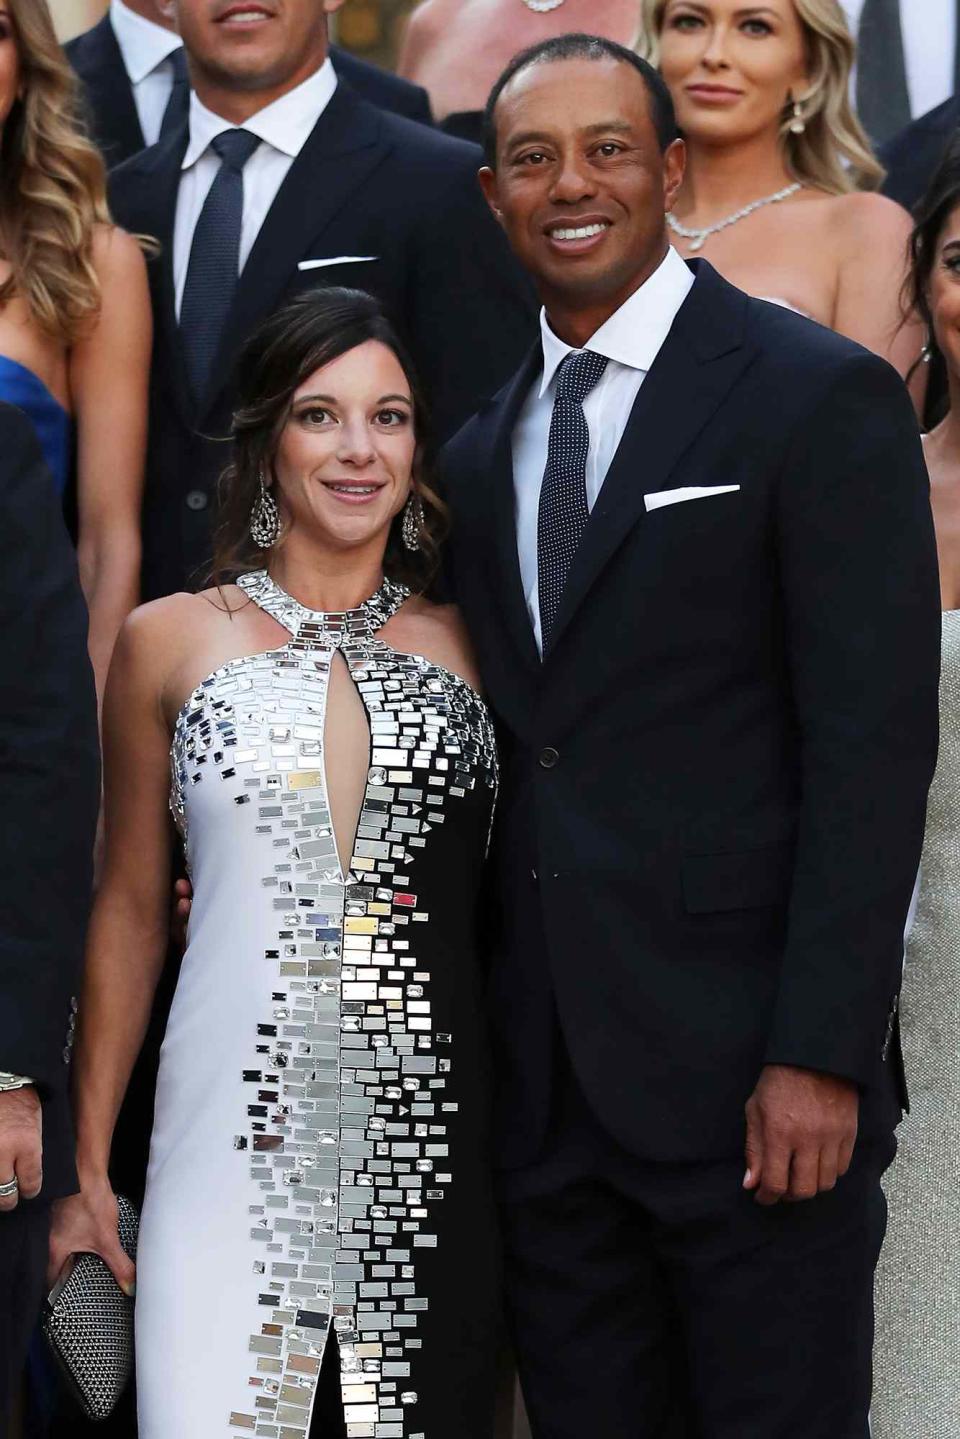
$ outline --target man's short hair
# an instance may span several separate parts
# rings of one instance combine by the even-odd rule
[[[584,33],[571,33],[546,40],[523,50],[515,55],[493,86],[485,108],[483,124],[484,163],[495,169],[497,136],[495,118],[496,106],[503,91],[517,74],[536,64],[577,59],[592,61],[610,59],[631,65],[639,74],[647,91],[651,115],[662,153],[679,135],[672,98],[660,73],[638,54],[612,40]]]

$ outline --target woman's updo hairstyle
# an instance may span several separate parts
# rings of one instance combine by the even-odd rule
[[[441,543],[446,530],[446,508],[426,479],[427,421],[425,406],[409,356],[377,300],[367,293],[339,287],[302,292],[263,321],[249,338],[238,361],[237,405],[233,417],[233,458],[219,480],[219,523],[214,542],[212,579],[218,586],[230,582],[240,574],[265,567],[267,553],[256,544],[250,530],[251,514],[260,492],[260,474],[275,480],[274,465],[279,442],[298,389],[313,373],[364,343],[375,340],[393,351],[411,388],[416,449],[412,480],[423,514],[418,551],[407,550],[401,538],[402,510],[393,520],[384,559],[384,574],[420,594],[427,588],[438,567]],[[282,500],[281,505],[281,544],[283,531]]]

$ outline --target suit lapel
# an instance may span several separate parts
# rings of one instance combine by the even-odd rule
[[[182,362],[180,334],[176,316],[173,268],[173,234],[182,161],[189,137],[185,124],[166,140],[143,152],[139,165],[140,198],[136,210],[138,224],[142,232],[159,242],[159,254],[150,261],[154,276],[154,319],[160,343],[157,351],[165,357],[169,370],[168,377],[184,422],[191,426],[196,418],[196,406],[187,384],[185,367]]]
[[[539,675],[541,664],[527,607],[519,561],[516,525],[515,485],[512,447],[513,431],[525,399],[542,366],[542,347],[539,340],[531,351],[524,365],[494,403],[495,409],[487,422],[487,447],[481,455],[477,473],[489,478],[493,539],[497,576],[493,588],[504,614],[505,621],[520,655]]]
[[[207,413],[230,378],[237,353],[260,319],[271,312],[287,289],[306,250],[390,151],[378,111],[353,95],[347,86],[340,85],[287,173],[245,264],[211,371],[211,386],[201,410]]]
[[[143,149],[145,142],[130,82],[113,28],[108,15],[95,27],[92,38],[96,40],[97,59],[96,66],[96,82],[98,106],[102,123],[98,128],[104,131],[102,137],[111,167],[129,158]]]
[[[744,341],[747,297],[721,279],[709,265],[696,261],[696,279],[662,348],[641,387],[622,440],[603,485],[571,567],[551,639],[551,654],[595,581],[634,526],[646,517],[644,494],[665,488],[670,473],[717,409],[753,355]]]

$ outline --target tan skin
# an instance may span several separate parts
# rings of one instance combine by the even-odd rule
[[[519,258],[536,280],[552,329],[570,344],[580,348],[652,272],[666,253],[665,213],[674,203],[684,176],[684,146],[677,141],[661,154],[641,77],[627,63],[604,59],[540,63],[521,72],[506,87],[497,106],[497,169],[481,171],[483,190]],[[795,1066],[764,1066],[746,1108],[745,1185],[762,1205],[809,1198],[832,1188],[849,1167],[856,1139],[859,1098],[857,1087],[847,1080]],[[604,224],[603,232],[588,241],[560,241],[553,232],[589,222]]]
[[[144,1035],[167,944],[170,834],[167,807],[171,740],[178,713],[200,680],[231,659],[283,647],[290,634],[232,585],[194,595],[178,594],[142,607],[131,615],[120,637],[108,684],[104,728],[107,831],[106,863],[91,922],[74,1068],[74,1091],[81,1193],[55,1205],[49,1272],[52,1283],[71,1253],[89,1251],[100,1254],[129,1291],[135,1268],[117,1244],[116,1202],[106,1173],[112,1132],[129,1076]],[[275,489],[285,528],[279,544],[270,552],[269,569],[278,584],[311,609],[337,611],[360,605],[381,583],[383,557],[391,524],[408,499],[416,442],[410,384],[392,351],[371,340],[311,375],[297,391],[273,461]],[[331,809],[341,862],[351,854],[367,763],[368,727],[358,697],[340,660],[332,672],[325,741],[338,760],[329,769]],[[392,648],[424,656],[477,686],[479,677],[461,621],[455,609],[411,597],[379,633]],[[357,487],[373,485],[375,493],[357,503]]]
[[[203,104],[213,113],[237,125],[302,83],[321,67],[328,55],[327,17],[340,9],[345,0],[310,0],[193,0],[156,0],[159,8],[181,34],[186,51],[191,84]]]
[[[960,207],[959,203],[947,218],[938,239],[928,290],[928,300],[933,317],[935,341],[946,362],[950,406],[946,417],[925,439],[924,447],[931,483],[931,497],[937,541],[940,570],[942,606],[944,610],[960,610]]]
[[[152,333],[151,311],[144,259],[137,243],[122,231],[103,225],[94,239],[93,259],[102,292],[100,315],[79,340],[70,347],[39,329],[23,301],[15,298],[0,310],[0,353],[31,370],[76,421],[79,513],[78,558],[81,580],[90,613],[89,648],[100,698],[117,632],[139,595],[140,511],[146,432],[147,387]],[[5,124],[23,83],[15,34],[7,5],[0,0],[0,129]],[[0,278],[6,278],[10,266],[0,257]]]
[[[483,110],[492,86],[515,54],[529,46],[569,32],[589,32],[634,48],[638,37],[639,11],[637,0],[564,0],[562,7],[547,13],[535,13],[518,0],[422,0],[408,20],[398,66],[398,73],[429,90],[433,112],[439,120],[454,112]]]
[[[745,5],[743,0],[668,0],[660,34],[660,69],[671,91],[688,150],[686,177],[675,207],[676,219],[700,229],[727,217],[745,205],[793,183],[778,135],[785,105],[803,99],[810,91],[804,28],[792,0],[765,0],[761,5]],[[780,299],[886,358],[905,376],[924,343],[918,324],[900,325],[899,294],[904,276],[910,218],[897,204],[875,193],[833,195],[808,187],[788,199],[762,209],[706,241],[699,252],[736,285],[754,295]],[[692,254],[689,241],[673,234],[672,241],[683,254]]]
[[[152,325],[145,266],[138,244],[123,232],[103,225],[94,239],[93,260],[102,288],[101,314],[86,334],[69,348],[37,327],[24,302],[15,297],[0,309],[0,354],[30,369],[74,418],[77,426],[78,556],[80,576],[89,611],[89,649],[100,698],[117,632],[139,596],[140,516],[143,459],[146,440],[146,401]],[[17,1176],[23,1198],[35,1197],[42,1185],[42,1112],[36,1091],[32,1088],[0,1095],[0,1184]],[[8,6],[0,0],[0,132],[6,123],[23,84],[16,38]],[[19,1196],[0,1197],[0,1213],[16,1208]],[[10,266],[0,255],[0,281],[8,276]]]

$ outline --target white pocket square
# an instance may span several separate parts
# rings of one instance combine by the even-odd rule
[[[741,485],[725,485],[723,486],[697,487],[684,487],[646,494],[643,499],[648,512],[658,508],[678,503],[739,491]]]
[[[303,260],[298,263],[298,270],[304,271],[342,264],[359,263],[375,261],[380,257],[369,255],[346,255],[333,257]]]

